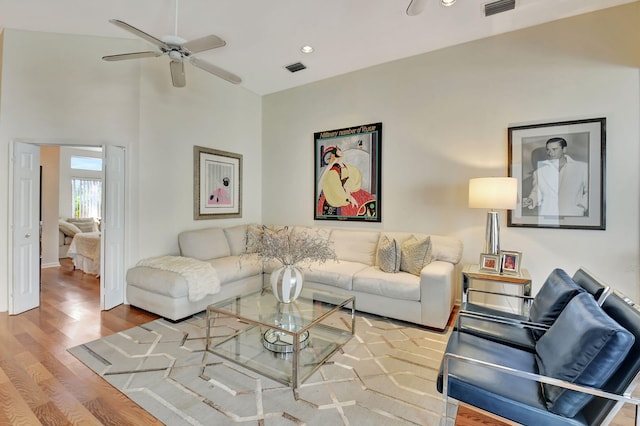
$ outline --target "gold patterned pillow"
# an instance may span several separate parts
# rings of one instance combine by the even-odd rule
[[[382,271],[392,273],[396,273],[400,271],[401,255],[401,251],[399,243],[395,239],[391,240],[385,235],[380,238],[376,258],[376,262]]]
[[[401,261],[400,270],[416,275],[420,275],[422,268],[430,263],[432,259],[432,250],[430,237],[427,237],[421,240],[418,240],[412,235],[409,239],[402,243],[401,248]]]

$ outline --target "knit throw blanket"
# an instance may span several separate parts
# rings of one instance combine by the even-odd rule
[[[192,258],[177,256],[162,256],[144,259],[138,262],[137,266],[142,266],[174,272],[179,274],[186,279],[188,287],[188,299],[193,302],[201,300],[209,294],[217,294],[220,290],[220,282],[216,270],[209,263]]]

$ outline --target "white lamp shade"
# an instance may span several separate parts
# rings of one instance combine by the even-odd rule
[[[486,178],[475,178],[469,180],[469,208],[502,209],[515,209],[517,202],[517,179],[506,177],[490,177]]]

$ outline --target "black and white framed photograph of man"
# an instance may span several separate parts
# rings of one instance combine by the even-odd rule
[[[606,118],[597,118],[508,127],[508,176],[518,178],[518,202],[515,209],[508,211],[508,227],[568,228],[605,230],[605,154]]]

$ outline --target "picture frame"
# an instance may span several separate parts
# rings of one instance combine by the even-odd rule
[[[507,211],[507,227],[560,228],[600,230],[606,230],[605,216],[606,117],[508,127],[508,176],[518,179],[518,201],[515,209]],[[560,165],[564,178],[559,180],[558,165]]]
[[[242,155],[225,151],[194,145],[194,220],[232,218],[242,217]]]
[[[501,264],[499,255],[492,254],[486,253],[481,253],[479,263],[479,269],[486,272],[499,273],[500,271]]]
[[[373,123],[346,128],[318,132],[314,132],[314,220],[341,220],[350,221],[381,222],[381,167],[382,123]]]
[[[502,250],[500,252],[500,257],[501,271],[505,274],[516,275],[520,274],[522,256],[522,252]]]

